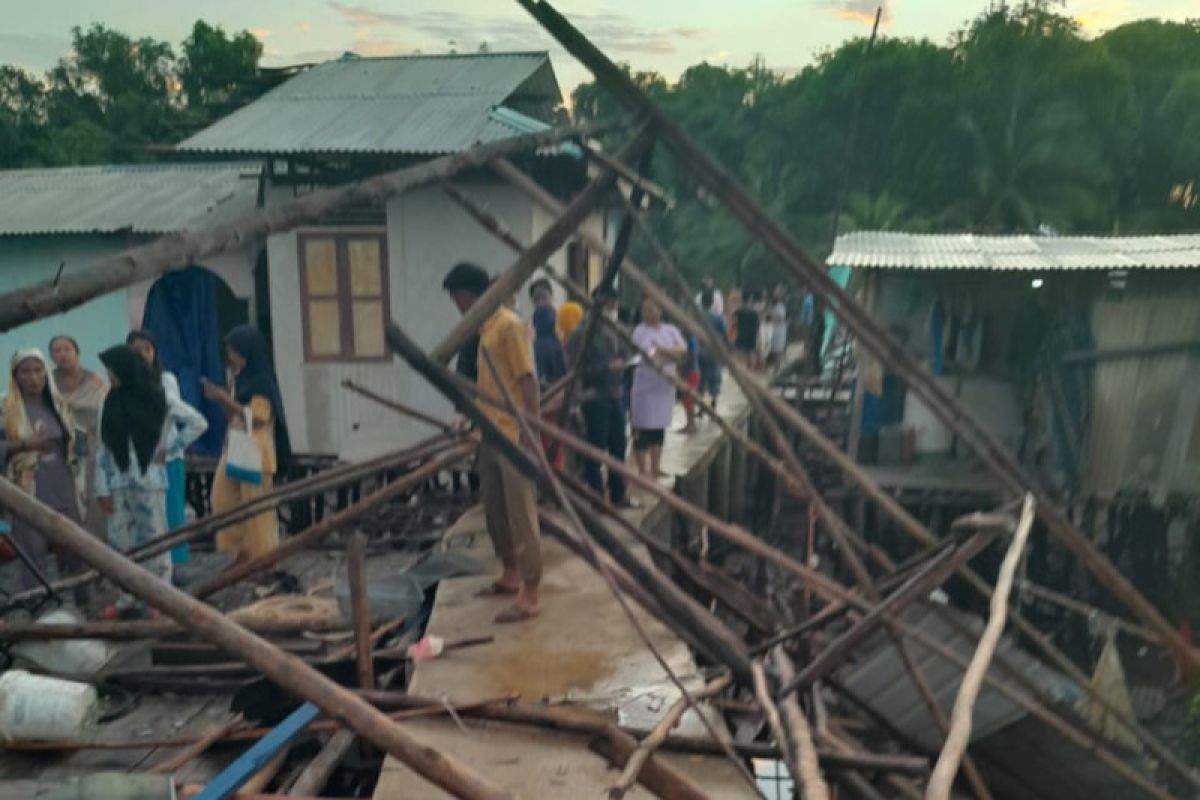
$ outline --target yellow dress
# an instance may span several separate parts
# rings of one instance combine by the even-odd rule
[[[214,513],[220,513],[271,491],[277,464],[275,447],[273,410],[270,401],[264,396],[255,395],[250,404],[254,428],[253,433],[262,453],[263,479],[261,487],[231,479],[225,472],[227,454],[223,453],[215,473],[212,492],[212,509]],[[273,551],[280,544],[277,512],[273,509],[241,522],[225,526],[215,537],[218,551],[235,553],[243,557],[257,557]]]

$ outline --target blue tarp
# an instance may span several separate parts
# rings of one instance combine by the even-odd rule
[[[203,268],[193,266],[163,276],[153,285],[145,306],[143,325],[156,339],[164,368],[177,376],[183,400],[199,410],[209,421],[208,432],[191,448],[196,453],[215,457],[220,455],[225,433],[225,417],[220,407],[204,398],[201,377],[221,386],[225,381],[218,324],[217,291],[217,277]]]

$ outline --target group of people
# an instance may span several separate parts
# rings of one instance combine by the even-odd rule
[[[715,404],[722,383],[719,358],[694,337],[687,337],[664,317],[662,307],[651,298],[644,299],[631,334],[624,336],[618,294],[604,284],[595,290],[586,316],[578,303],[569,302],[555,308],[549,282],[539,278],[528,287],[533,309],[528,325],[520,319],[511,303],[502,304],[458,352],[458,372],[476,383],[481,395],[496,400],[509,395],[526,415],[541,415],[541,393],[560,387],[574,364],[579,381],[578,412],[589,444],[624,462],[630,433],[636,470],[649,479],[667,477],[660,466],[666,432],[681,394],[688,414],[683,433],[698,430],[690,395],[677,389],[678,380]],[[476,464],[488,532],[502,564],[502,573],[483,593],[510,597],[513,601],[495,619],[511,623],[538,615],[542,563],[535,486],[485,442],[480,447]],[[465,261],[450,269],[442,285],[464,315],[492,284],[486,270]],[[620,509],[637,505],[619,471],[603,469],[599,460],[582,458],[582,474],[588,486]],[[716,290],[707,284],[697,300],[705,310],[704,319],[718,336],[727,337],[730,332]],[[522,440],[517,418],[486,402],[482,408],[498,429],[515,444]],[[546,436],[535,445],[544,447],[552,463],[562,467],[562,456]],[[560,406],[545,413],[562,420],[576,411]]]
[[[786,288],[781,283],[770,292],[763,290],[731,290],[726,312],[729,328],[729,336],[735,348],[748,367],[762,371],[776,368],[782,364],[788,344],[788,313]]]
[[[177,379],[163,367],[155,339],[146,331],[134,331],[121,343],[98,354],[107,373],[104,377],[82,367],[79,342],[67,335],[55,336],[49,344],[53,367],[39,348],[20,349],[11,357],[9,390],[0,404],[0,458],[6,479],[124,553],[186,523],[184,456],[188,448],[208,430],[207,418],[182,399]],[[214,475],[212,506],[217,513],[271,489],[273,475],[288,456],[289,444],[282,402],[267,343],[258,330],[246,324],[231,331],[224,341],[231,379],[229,388],[205,382],[204,397],[224,410],[230,429],[245,429],[248,419],[261,454],[261,479],[251,483],[227,475],[225,452]],[[278,547],[278,526],[273,512],[222,528],[217,537],[217,548],[245,560]],[[30,589],[45,575],[52,553],[47,540],[23,519],[11,519],[11,537],[33,567],[21,563],[21,584]],[[185,544],[144,561],[143,565],[164,581],[172,580],[173,565],[189,559]],[[123,593],[101,615],[112,619],[143,616],[145,608]],[[61,575],[77,572],[82,566],[70,552],[54,552]],[[91,603],[86,588],[80,588],[74,598],[82,611]]]

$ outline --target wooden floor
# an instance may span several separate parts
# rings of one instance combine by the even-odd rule
[[[467,702],[519,693],[522,705],[569,704],[620,724],[649,729],[679,696],[599,576],[590,567],[548,537],[544,541],[546,565],[541,614],[535,621],[498,627],[491,620],[507,601],[475,596],[494,576],[474,576],[441,581],[427,632],[450,639],[495,634],[493,644],[454,652],[417,666],[409,689],[413,693]],[[523,798],[602,797],[618,774],[589,750],[583,738],[496,723],[424,719],[405,726],[422,741],[458,759],[489,780]],[[691,437],[668,432],[663,470],[684,477],[708,464],[725,439],[718,428],[709,422]],[[671,759],[715,799],[755,796],[730,763],[720,758],[671,755]],[[386,762],[374,796],[382,800],[450,797],[392,758]],[[665,627],[637,609],[645,629],[677,674],[695,686],[701,681],[688,648]],[[488,562],[494,559],[478,507],[462,517],[448,535],[448,543]],[[741,420],[747,415],[747,403],[735,384],[727,379],[718,408],[725,420]],[[643,508],[628,512],[632,522],[651,530],[667,513],[661,504],[643,496]],[[689,713],[679,732],[703,736],[701,721]],[[673,431],[684,424],[678,407]],[[634,545],[635,551],[648,558],[646,548]],[[650,796],[637,789],[629,797]]]

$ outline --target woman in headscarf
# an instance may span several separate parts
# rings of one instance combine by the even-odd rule
[[[143,357],[127,345],[118,345],[101,353],[100,358],[108,371],[111,388],[105,400],[99,420],[100,440],[97,455],[97,493],[101,506],[108,515],[108,541],[115,549],[125,552],[167,532],[166,499],[168,484],[165,455],[181,440],[189,445],[206,427],[205,418],[175,397],[169,397]],[[162,553],[144,562],[143,566],[165,581],[170,582],[172,570],[170,553]],[[121,594],[115,607],[106,612],[107,617],[126,616],[140,613],[132,596]]]
[[[581,322],[584,314],[583,307],[578,303],[571,300],[562,304],[558,310],[557,320],[561,340],[564,344],[569,341],[571,335]]]
[[[182,400],[178,382],[175,375],[163,368],[156,341],[148,331],[138,330],[127,335],[126,343],[141,355],[153,373],[161,383],[165,393],[170,400],[185,405],[195,416],[189,415],[189,419],[199,418],[204,423],[190,440],[180,436],[172,437],[172,443],[166,454],[166,466],[168,482],[167,499],[167,522],[169,531],[186,524],[186,469],[184,460],[187,448],[207,430],[208,424],[202,415]],[[173,564],[187,563],[190,557],[190,547],[185,543],[171,549],[171,559]]]
[[[10,387],[2,403],[4,440],[0,450],[4,463],[5,477],[30,495],[77,523],[82,521],[77,479],[78,469],[75,445],[75,423],[69,408],[60,396],[50,376],[50,368],[42,352],[34,347],[17,351],[10,361]],[[12,537],[44,576],[51,547],[44,537],[19,517],[12,521]],[[59,571],[65,575],[75,571],[83,565],[74,555],[64,550],[57,550]],[[31,588],[38,584],[37,577],[22,564],[20,579],[23,588]],[[77,602],[83,602],[85,597],[77,595]]]
[[[272,490],[274,474],[284,471],[290,456],[290,443],[281,396],[268,345],[261,333],[251,325],[242,325],[232,330],[225,339],[226,353],[233,380],[233,392],[209,383],[205,383],[205,396],[225,409],[231,429],[245,429],[245,409],[250,409],[254,436],[262,455],[262,481],[260,486],[236,480],[226,473],[228,446],[219,463],[214,478],[212,497],[213,513],[219,513]],[[242,522],[224,527],[216,536],[219,551],[235,553],[240,561],[265,554],[277,548],[279,540],[278,521],[274,509]]]
[[[105,518],[96,502],[95,491],[95,458],[98,431],[97,423],[101,407],[108,388],[101,376],[82,367],[80,360],[80,349],[76,340],[69,335],[58,335],[50,340],[50,356],[54,363],[53,382],[60,396],[70,410],[77,427],[76,456],[80,466],[77,482],[83,505],[83,521],[86,528],[98,538],[105,536]]]

